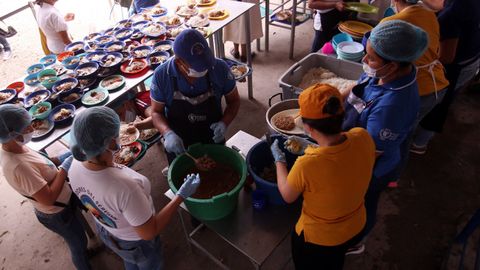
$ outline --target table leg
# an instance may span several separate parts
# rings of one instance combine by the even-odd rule
[[[293,55],[295,39],[295,33],[296,21],[297,20],[293,19],[291,25],[291,33],[290,44],[290,48],[289,59],[293,59]],[[293,7],[292,18],[296,18],[297,8],[297,0],[293,0]]]
[[[249,12],[247,12],[242,16],[245,16],[245,23],[246,43],[247,66],[252,67],[251,46],[250,19]],[[250,74],[247,79],[248,83],[248,97],[249,99],[253,99],[253,89],[252,74]]]
[[[223,40],[223,32],[221,31],[216,31],[214,39],[215,39],[216,57],[219,58],[224,58],[225,56]]]
[[[179,216],[183,231],[186,238],[188,247],[191,252],[191,240],[189,234],[187,233],[187,229],[181,212],[181,208],[180,207],[177,211]]]
[[[213,35],[210,35],[208,38],[208,42],[211,50],[212,50],[214,53],[216,49]]]
[[[270,16],[269,12],[270,12],[269,8],[270,4],[270,0],[265,0],[265,8],[266,6],[265,13],[265,51],[268,52],[269,50],[269,30],[270,20]]]
[[[144,81],[143,81],[139,84],[138,85],[139,90],[140,88],[140,92],[142,92],[146,91],[146,87]]]

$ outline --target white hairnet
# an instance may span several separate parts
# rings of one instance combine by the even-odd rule
[[[0,106],[0,143],[5,143],[13,139],[21,133],[25,128],[29,126],[32,120],[28,112],[23,108],[16,106],[12,104],[5,104]]]
[[[120,120],[118,115],[111,109],[107,107],[92,107],[94,108],[89,108],[77,115],[74,121],[70,136],[72,141],[70,147],[72,153],[75,159],[82,161],[88,160],[97,156],[105,151],[112,139],[119,136]]]
[[[404,62],[411,63],[418,59],[426,50],[429,42],[427,33],[418,27],[406,22],[399,20],[394,20],[381,23],[373,29],[369,38],[370,44],[377,54],[386,60],[397,62]]]

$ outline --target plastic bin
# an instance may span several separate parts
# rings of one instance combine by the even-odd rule
[[[248,153],[246,159],[249,174],[253,177],[257,189],[263,191],[266,195],[270,204],[277,205],[282,205],[286,204],[281,195],[278,189],[278,185],[261,178],[260,174],[264,168],[269,166],[275,162],[271,153],[270,147],[266,141],[261,141],[253,146]],[[283,149],[283,143],[285,142],[286,138],[280,135],[272,135],[272,141],[278,138],[280,148],[283,150],[286,156],[287,168],[289,171],[298,157]]]
[[[311,53],[295,64],[290,67],[279,79],[279,85],[282,89],[282,99],[296,99],[303,89],[298,87],[300,84],[304,75],[311,69],[320,67],[325,68],[333,72],[338,76],[346,79],[355,80],[359,79],[363,71],[362,64],[338,59],[317,53]]]
[[[247,171],[245,161],[242,156],[235,151],[223,145],[203,144],[196,144],[188,147],[188,152],[195,157],[199,157],[205,154],[217,161],[220,161],[233,167],[240,174],[240,181],[231,191],[215,196],[209,199],[203,199],[187,198],[184,202],[191,215],[202,220],[217,220],[226,216],[234,210],[237,204],[239,192],[241,191],[246,179],[246,175]],[[195,165],[192,159],[185,155],[180,155],[171,163],[168,175],[168,183],[171,190],[176,194],[183,181],[182,175]]]

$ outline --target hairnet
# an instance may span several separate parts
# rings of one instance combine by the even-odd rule
[[[104,152],[110,143],[112,139],[119,136],[120,120],[117,114],[111,109],[107,107],[94,107],[87,109],[78,115],[75,118],[71,132],[71,143],[70,148],[75,159],[82,161],[88,160]]]
[[[428,45],[428,36],[426,32],[419,28],[409,23],[399,20],[391,20],[393,21],[382,22],[373,29],[370,35],[370,44],[377,54],[386,60],[397,62],[413,62],[419,58],[425,51]]]
[[[0,106],[0,143],[5,143],[13,139],[27,127],[29,126],[32,120],[30,114],[23,108],[19,107],[12,104],[5,104]]]

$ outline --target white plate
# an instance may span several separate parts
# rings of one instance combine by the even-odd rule
[[[364,46],[361,44],[357,42],[347,41],[343,41],[345,42],[340,42],[337,46],[337,50],[339,50],[347,54],[359,54],[363,53],[364,49]]]
[[[127,145],[131,144],[139,139],[140,135],[140,131],[136,128],[135,129],[135,135],[130,138],[132,139],[124,142],[120,141],[120,144],[123,145]],[[120,137],[124,134],[126,134],[126,129],[130,126],[127,124],[121,124],[120,129],[120,133],[119,131]]]
[[[273,128],[279,132],[282,133],[290,135],[302,135],[304,134],[303,123],[301,117],[298,117],[298,115],[300,111],[299,109],[291,109],[279,112],[272,116],[271,120],[270,118],[270,123]],[[289,131],[277,128],[272,121],[272,119],[279,116],[289,116],[293,117],[293,118],[297,117],[293,122],[295,122],[295,128]]]

